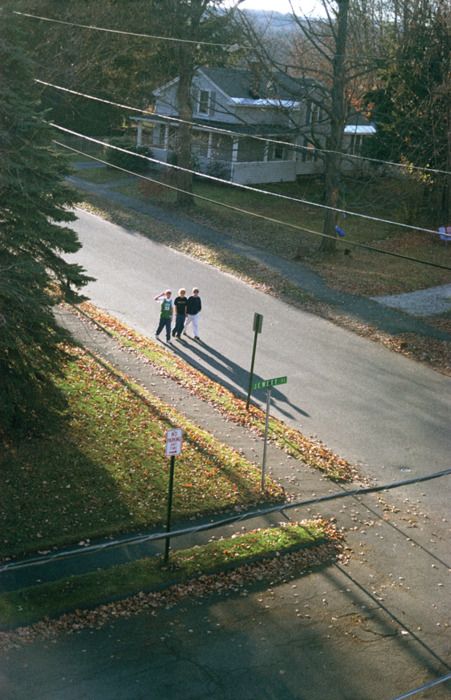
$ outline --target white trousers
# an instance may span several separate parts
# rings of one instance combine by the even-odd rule
[[[194,337],[198,337],[199,335],[199,319],[200,313],[199,313],[192,315],[188,314],[187,317],[184,328],[185,332],[190,324],[191,322],[193,326]]]

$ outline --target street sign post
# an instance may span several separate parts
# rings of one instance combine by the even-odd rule
[[[173,490],[175,466],[175,457],[181,453],[182,447],[183,433],[182,429],[177,428],[166,431],[166,446],[165,453],[167,457],[170,457],[170,467],[168,491],[167,513],[166,532],[170,533],[171,525],[171,518],[173,494]],[[166,537],[165,544],[164,563],[166,564],[169,556],[170,538]]]
[[[254,338],[252,355],[248,389],[246,405],[246,410],[249,410],[250,397],[252,386],[254,366],[256,350],[257,340],[258,334],[262,332],[263,315],[254,312],[253,328],[254,334]]]
[[[283,376],[266,380],[255,381],[252,386],[253,390],[262,389],[267,389],[266,400],[266,406],[265,427],[263,451],[262,464],[261,487],[263,492],[265,488],[266,470],[267,447],[269,426],[269,417],[271,397],[271,390],[273,386],[281,385],[287,383],[287,377]]]

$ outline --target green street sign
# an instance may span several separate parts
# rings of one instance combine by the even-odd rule
[[[258,381],[253,383],[253,390],[268,388],[279,385],[287,383],[287,376],[275,378],[270,379]]]

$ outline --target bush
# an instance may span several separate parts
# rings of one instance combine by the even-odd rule
[[[214,160],[209,162],[206,173],[211,176],[219,178],[225,180],[230,180],[231,176],[231,168],[225,162]]]
[[[106,159],[109,164],[123,168],[138,173],[143,173],[148,171],[151,164],[149,161],[115,149],[107,148]],[[113,137],[108,140],[111,145],[119,147],[136,154],[149,157],[153,157],[152,150],[145,146],[136,146],[131,144],[128,137]]]

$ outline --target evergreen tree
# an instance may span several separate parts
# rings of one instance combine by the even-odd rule
[[[56,323],[52,310],[59,297],[71,302],[81,300],[77,292],[88,280],[79,265],[67,263],[61,255],[78,251],[80,244],[74,231],[65,225],[76,218],[70,209],[75,201],[75,194],[64,182],[64,176],[68,173],[67,160],[53,151],[52,146],[53,129],[45,123],[45,114],[41,113],[32,74],[32,68],[16,38],[11,40],[13,20],[7,20],[0,31],[0,62],[3,76],[0,86],[0,395],[0,438],[5,439],[43,426],[50,413],[57,408],[54,378],[60,369],[65,353],[62,344],[70,338]]]
[[[387,48],[387,60],[379,73],[380,87],[367,95],[368,109],[377,123],[377,135],[369,145],[368,155],[387,160],[448,171],[450,170],[450,69],[449,6],[442,0],[412,0],[404,3],[402,22],[398,22],[396,39]],[[449,177],[439,174],[435,176],[422,177],[428,210],[437,216],[436,224],[447,223],[450,214],[449,187]],[[413,168],[410,176],[416,176]]]

